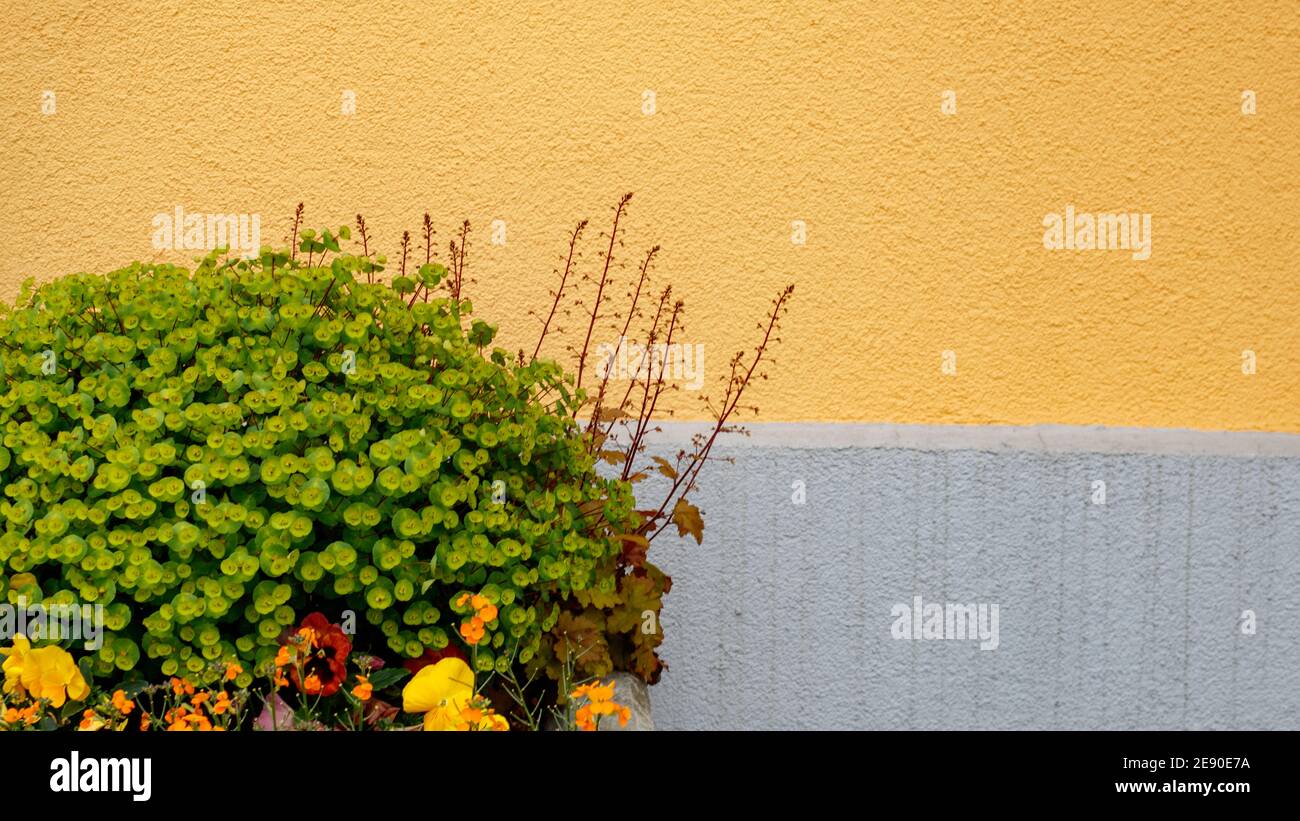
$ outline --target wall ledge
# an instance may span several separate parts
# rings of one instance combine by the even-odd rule
[[[1009,426],[794,422],[757,422],[744,424],[750,435],[731,434],[721,438],[715,448],[773,447],[821,450],[848,449],[906,449],[930,451],[956,450],[994,452],[1021,451],[1043,453],[1093,453],[1212,456],[1251,458],[1300,458],[1300,434],[1268,432],[1055,425]],[[710,429],[706,422],[666,422],[659,425],[662,430],[647,435],[647,444],[653,449],[656,445],[687,446],[693,435]]]

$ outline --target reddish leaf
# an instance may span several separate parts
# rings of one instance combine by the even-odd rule
[[[627,564],[633,567],[640,567],[645,563],[648,546],[648,541],[645,536],[633,533],[619,534],[620,540],[624,542],[622,555]]]
[[[698,544],[702,544],[702,537],[703,523],[700,511],[697,507],[687,502],[683,499],[678,499],[672,514],[672,521],[677,525],[679,536],[690,534],[695,538]]]
[[[676,479],[678,475],[677,471],[670,462],[664,458],[659,456],[653,456],[652,459],[658,466],[659,472],[671,479]]]

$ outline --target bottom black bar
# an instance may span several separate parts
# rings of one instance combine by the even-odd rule
[[[811,807],[852,794],[869,807],[876,798],[923,804],[927,809],[993,799],[1000,806],[1043,808],[1043,799],[1070,806],[1181,806],[1192,799],[1219,810],[1257,799],[1284,799],[1295,777],[1295,733],[1202,732],[1097,733],[1083,732],[682,733],[284,733],[228,734],[5,733],[0,739],[9,790],[21,789],[27,806],[48,810],[111,805],[131,810],[182,811],[210,800],[254,813],[269,800],[295,803],[307,796],[332,812],[345,806],[433,808],[442,799],[490,794],[513,795],[512,810],[525,810],[538,789],[553,799],[570,790],[575,801],[617,802],[620,791],[637,800],[670,800],[681,809],[705,793],[731,802],[791,797]]]

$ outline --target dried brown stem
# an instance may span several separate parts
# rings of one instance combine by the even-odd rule
[[[650,541],[664,529],[654,527],[675,497],[680,501],[693,489],[700,470],[708,458],[718,436],[727,429],[727,421],[736,409],[742,396],[752,379],[768,348],[772,335],[793,291],[794,285],[784,288],[774,301],[762,339],[756,347],[753,360],[743,375],[737,375],[737,371],[742,362],[742,355],[738,354],[731,360],[732,370],[728,383],[727,391],[714,425],[704,444],[693,453],[685,469],[679,472],[658,510],[643,522],[640,532],[648,535],[646,541]]]
[[[602,272],[597,289],[596,298],[590,314],[590,320],[583,346],[579,358],[579,363],[575,389],[581,389],[592,334],[598,318],[603,297],[603,293],[607,283],[620,221],[632,196],[630,192],[623,196],[617,206],[612,228],[609,237],[609,244],[605,254]]]
[[[582,220],[576,226],[571,235],[565,265],[561,275],[559,287],[554,294],[554,299],[549,313],[545,321],[534,352],[530,361],[535,361],[538,355],[563,297],[568,279],[572,269],[576,246],[582,232],[588,224],[588,220]]]

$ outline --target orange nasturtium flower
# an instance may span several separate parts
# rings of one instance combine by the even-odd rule
[[[209,707],[213,715],[222,715],[231,707],[230,695],[223,690],[219,692],[216,702]]]
[[[471,701],[474,695],[474,674],[468,665],[459,658],[449,657],[423,668],[407,683],[402,692],[404,711],[410,713],[424,713],[423,728],[428,731],[454,730],[461,721],[461,712]]]
[[[461,730],[496,731],[509,731],[509,722],[505,717],[496,713],[489,707],[483,706],[488,702],[484,699],[479,703],[472,703],[463,709],[456,729]]]
[[[83,712],[83,717],[79,725],[79,730],[93,731],[98,730],[105,726],[107,722],[103,718],[98,715],[94,709],[88,709]]]
[[[361,701],[367,701],[373,696],[373,686],[369,681],[367,677],[363,675],[357,675],[358,683],[352,690],[352,694]]]
[[[486,623],[494,620],[498,614],[498,609],[486,597],[479,595],[474,595],[471,600],[471,604],[476,611],[476,615]]]
[[[460,627],[460,632],[465,641],[472,646],[477,645],[484,637],[486,624],[496,619],[498,615],[498,609],[490,600],[480,594],[462,593],[455,601],[456,607],[462,607],[468,602],[475,612],[468,622],[462,623]]]
[[[124,691],[119,689],[114,692],[112,698],[112,706],[123,715],[129,715],[135,706],[133,701],[125,697]]]
[[[612,680],[607,684],[596,683],[580,686],[570,696],[575,699],[586,697],[588,701],[576,711],[575,721],[579,729],[586,731],[596,731],[600,716],[616,716],[621,726],[626,726],[630,718],[630,709],[613,701],[615,684]]]
[[[484,624],[483,620],[476,615],[467,623],[462,623],[460,630],[462,636],[467,643],[472,646],[477,644],[485,636]]]
[[[4,674],[3,692],[15,693],[20,697],[28,696],[34,700],[47,699],[52,707],[61,708],[67,700],[82,701],[90,695],[90,689],[68,651],[55,646],[32,649],[30,642],[24,635],[14,635],[12,648],[0,648],[0,655],[6,656],[2,667]]]

